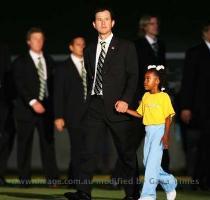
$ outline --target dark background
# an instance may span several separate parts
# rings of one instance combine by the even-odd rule
[[[93,0],[84,0],[54,1],[49,1],[29,1],[25,2],[21,1],[8,1],[0,6],[0,34],[1,40],[7,43],[11,50],[12,54],[17,54],[21,53],[26,49],[25,40],[26,31],[32,26],[39,26],[45,31],[47,40],[46,43],[46,49],[49,53],[58,54],[62,54],[67,53],[67,42],[76,34],[83,34],[89,42],[95,35],[95,32],[93,28],[91,19],[94,7],[99,4],[108,4],[114,10],[116,18],[116,25],[113,32],[124,38],[130,39],[132,40],[136,38],[138,30],[138,22],[140,17],[144,14],[155,14],[159,16],[161,23],[161,29],[160,36],[166,41],[167,51],[174,52],[184,51],[189,47],[197,43],[200,38],[200,27],[202,23],[210,18],[210,1],[192,1],[170,0],[160,1],[125,0],[105,0],[101,1]]]

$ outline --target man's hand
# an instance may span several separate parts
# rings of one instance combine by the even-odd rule
[[[60,119],[56,119],[54,122],[54,124],[56,128],[59,132],[61,132],[65,129],[64,128],[65,123],[63,118],[58,118]]]
[[[184,109],[186,110],[182,110],[181,112],[181,116],[180,116],[182,121],[187,124],[189,124],[190,121],[192,117],[192,114],[190,110]]]
[[[42,104],[38,101],[36,101],[32,106],[32,107],[34,111],[35,112],[39,114],[41,114],[45,112],[45,109]]]
[[[127,111],[128,107],[128,103],[127,103],[124,101],[119,100],[119,102],[118,100],[115,104],[115,108],[117,112],[124,113]]]

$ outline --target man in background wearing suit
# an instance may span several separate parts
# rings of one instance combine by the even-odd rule
[[[62,132],[65,126],[67,128],[70,138],[71,154],[70,158],[69,171],[68,175],[69,185],[74,185],[78,177],[78,173],[80,153],[81,149],[80,149],[82,141],[81,134],[81,118],[84,111],[84,107],[87,94],[87,87],[86,70],[84,64],[83,54],[83,50],[85,46],[85,41],[83,37],[77,36],[71,40],[69,45],[69,49],[71,53],[69,57],[62,65],[57,67],[55,72],[54,91],[54,105],[55,119],[54,123],[57,130]]]
[[[79,182],[76,193],[65,193],[64,196],[71,200],[91,200],[91,183],[96,165],[96,156],[95,147],[99,139],[100,131],[107,127],[109,128],[121,162],[123,170],[123,176],[122,183],[124,187],[126,196],[123,200],[137,200],[139,197],[139,193],[136,181],[136,172],[137,162],[136,151],[130,139],[132,135],[130,123],[130,118],[125,113],[129,105],[132,103],[138,80],[138,71],[137,58],[134,44],[128,41],[120,39],[113,35],[112,30],[115,23],[112,12],[109,8],[98,8],[94,14],[93,25],[99,34],[97,40],[86,48],[84,56],[90,89],[87,98],[87,109],[84,116],[83,125],[84,132],[83,139],[83,149],[81,157],[81,162],[79,176]]]
[[[210,111],[210,93],[209,89],[210,71],[210,21],[207,21],[202,28],[202,41],[197,45],[191,48],[186,51],[181,89],[180,95],[181,101],[181,119],[186,125],[184,134],[186,135],[187,152],[187,169],[189,174],[194,181],[198,181],[199,185],[194,185],[192,189],[196,189],[198,187],[203,190],[210,189],[210,162],[209,158],[210,152],[210,131],[209,133],[210,117],[209,113]]]
[[[10,153],[11,153],[14,142],[15,132],[15,127],[13,113],[13,102],[12,102],[15,95],[15,92],[13,83],[13,79],[11,71],[10,58],[9,51],[7,46],[3,44],[0,44],[0,186],[6,185],[8,184],[5,179],[5,172],[7,167],[7,163]]]
[[[144,75],[147,69],[148,64],[149,65],[166,65],[165,53],[165,45],[163,41],[159,39],[158,34],[159,36],[159,21],[157,17],[158,16],[150,15],[145,15],[140,18],[139,25],[139,37],[135,42],[135,44],[137,52],[139,65],[139,81],[136,96],[135,106],[137,106],[142,97],[144,93]],[[169,157],[168,150],[164,150],[162,161],[162,166],[164,170],[169,171]],[[135,132],[136,138],[136,143],[137,149],[142,139],[142,135],[144,135],[144,129],[142,125],[141,130],[141,134],[139,133],[139,129],[137,128]]]
[[[30,171],[33,137],[34,130],[37,128],[39,134],[42,163],[47,182],[50,186],[54,185],[53,181],[58,178],[58,171],[56,161],[54,143],[52,103],[53,79],[53,71],[54,63],[50,57],[43,53],[44,38],[44,34],[42,30],[36,27],[30,29],[27,33],[27,42],[29,49],[27,53],[17,58],[13,64],[14,76],[17,92],[17,98],[15,104],[15,115],[17,122],[17,152],[19,176],[21,183],[24,187],[31,182],[31,175]]]

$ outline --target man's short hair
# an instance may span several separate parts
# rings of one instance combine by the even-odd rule
[[[95,17],[98,12],[109,11],[110,13],[111,19],[114,20],[115,18],[113,10],[109,7],[107,6],[100,6],[102,7],[97,7],[94,11],[94,15],[92,21],[95,21]]]
[[[141,17],[139,21],[139,36],[144,36],[145,34],[145,28],[149,23],[152,17],[153,19],[154,17],[158,19],[158,24],[159,22],[159,20],[157,16],[153,15],[145,15]]]
[[[210,29],[210,20],[209,20],[205,22],[204,22],[202,26],[202,32],[208,32]]]
[[[27,31],[26,38],[27,41],[30,40],[31,35],[34,33],[41,33],[44,37],[45,39],[45,35],[42,29],[38,27],[33,27],[31,28]]]

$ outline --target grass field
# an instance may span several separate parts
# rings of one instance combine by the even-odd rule
[[[16,184],[14,184],[10,187],[0,187],[0,200],[63,200],[67,199],[62,196],[65,192],[71,191],[64,186],[62,186],[58,188],[48,188],[43,185],[37,186],[39,185],[32,185],[31,187],[27,188],[21,188]],[[123,198],[124,194],[123,190],[113,190],[99,189],[97,186],[93,188],[92,197],[93,195],[93,200],[119,200]],[[185,190],[182,188],[177,191],[177,196],[176,200],[210,200],[210,192],[193,191]],[[160,191],[158,191],[157,196],[157,200],[166,200],[166,197],[164,192]],[[9,181],[7,182],[14,183],[18,180],[13,179],[9,179]],[[43,182],[43,179],[41,179],[41,182]],[[36,179],[36,183],[37,181],[39,179]]]

